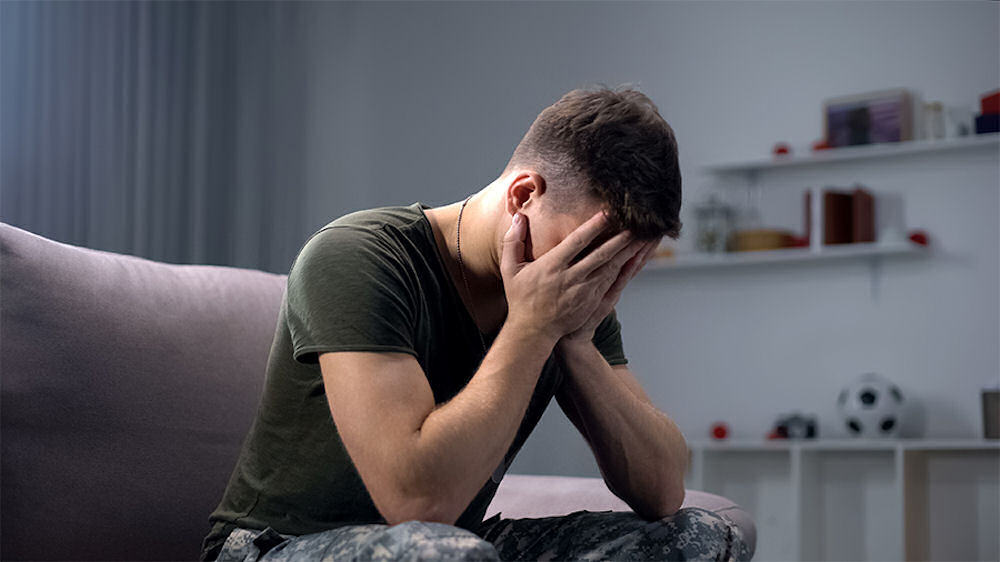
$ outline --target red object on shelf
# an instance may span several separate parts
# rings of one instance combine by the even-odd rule
[[[815,151],[827,150],[832,148],[830,144],[824,139],[816,141],[812,145],[812,150]]]
[[[1000,114],[1000,90],[995,90],[995,91],[985,94],[981,98],[981,113],[985,115],[988,114]]]
[[[777,430],[773,430],[767,437],[768,440],[772,440],[787,439],[787,437],[781,435]]]
[[[808,235],[804,236],[792,236],[788,247],[794,248],[809,247],[810,245],[810,240]]]
[[[713,438],[717,440],[723,440],[727,438],[729,434],[729,430],[728,425],[722,422],[716,422],[711,427],[711,433]]]
[[[778,143],[773,147],[772,151],[774,155],[788,155],[791,153],[791,149],[788,144],[784,143]]]
[[[911,241],[922,246],[926,246],[929,244],[929,240],[928,236],[926,232],[922,230],[915,230],[910,232],[909,237]]]

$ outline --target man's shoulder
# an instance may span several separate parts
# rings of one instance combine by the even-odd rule
[[[420,203],[415,203],[407,206],[396,206],[382,207],[357,211],[342,216],[327,224],[315,234],[318,234],[330,229],[343,228],[359,232],[383,230],[387,227],[405,228],[414,226],[426,220],[423,210],[429,207]]]
[[[408,247],[428,236],[429,228],[423,210],[428,208],[419,202],[408,206],[383,207],[354,212],[343,216],[329,223],[310,236],[301,249],[292,268],[325,269],[324,265],[332,262],[342,267],[356,265],[374,259],[379,262],[405,260]],[[409,244],[399,244],[403,240],[409,240]]]

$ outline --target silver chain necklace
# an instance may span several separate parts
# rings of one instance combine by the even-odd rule
[[[458,215],[456,231],[456,241],[457,259],[460,269],[461,276],[469,298],[469,311],[476,326],[476,332],[479,338],[482,348],[483,354],[487,354],[487,349],[485,343],[474,308],[473,301],[473,297],[467,277],[461,251],[460,238],[462,217],[467,203],[472,199],[472,194],[463,202]]]

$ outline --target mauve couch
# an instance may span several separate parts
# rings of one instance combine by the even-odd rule
[[[4,560],[196,560],[208,526],[207,517],[219,501],[256,408],[286,277],[280,275],[225,267],[172,265],[61,244],[0,223],[0,405],[2,457],[0,480],[0,556]],[[628,509],[598,479],[509,475],[489,510],[509,517],[554,515],[580,510]],[[753,522],[741,508],[720,497],[689,490],[686,503],[712,510],[736,523],[752,553],[756,541]]]

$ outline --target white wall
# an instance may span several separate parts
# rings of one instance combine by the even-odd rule
[[[311,34],[319,54],[313,69],[314,150],[307,215],[316,227],[345,211],[374,205],[453,202],[494,179],[535,114],[570,89],[595,83],[636,83],[655,101],[678,135],[685,186],[685,218],[689,235],[695,225],[689,209],[719,182],[700,171],[707,164],[766,155],[776,141],[787,141],[801,151],[821,135],[821,104],[826,97],[893,87],[907,87],[948,105],[976,106],[979,95],[1000,85],[998,29],[1000,5],[982,2],[792,3],[420,3],[316,4]],[[820,414],[823,435],[835,434],[834,398],[841,385],[858,373],[875,370],[892,378],[923,405],[926,436],[980,436],[979,387],[1000,377],[998,277],[998,177],[996,152],[989,149],[932,160],[912,158],[809,173],[763,176],[765,218],[775,225],[799,227],[799,192],[809,185],[850,185],[857,180],[876,191],[904,195],[907,226],[928,229],[937,248],[931,259],[885,264],[876,300],[867,266],[845,263],[675,274],[648,272],[635,280],[618,306],[632,367],[658,405],[676,420],[689,439],[703,439],[712,420],[727,420],[737,437],[762,438],[777,414],[795,409]],[[587,448],[554,406],[512,469],[525,473],[597,474]]]

